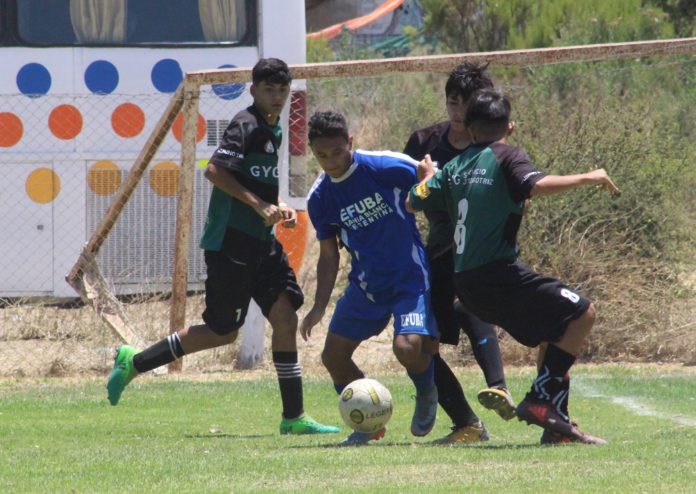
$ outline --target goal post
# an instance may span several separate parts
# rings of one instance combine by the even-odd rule
[[[186,74],[138,157],[97,229],[87,243],[67,278],[68,282],[86,302],[98,310],[105,305],[94,302],[101,298],[85,289],[85,270],[99,269],[93,261],[144,173],[162,141],[171,128],[179,111],[183,112],[183,129],[181,143],[181,166],[179,175],[175,242],[172,279],[169,330],[175,331],[184,327],[186,316],[186,301],[193,207],[194,176],[196,165],[196,140],[200,90],[202,86],[251,82],[251,68],[230,68],[190,72]],[[682,55],[696,53],[696,38],[675,39],[549,48],[400,58],[291,65],[294,80],[349,77],[355,78],[408,73],[441,73],[450,71],[455,65],[464,62],[488,63],[492,66],[531,66],[580,62],[617,60],[651,56]],[[111,312],[105,320],[122,340],[131,343],[138,338],[137,331],[117,313]],[[97,290],[105,290],[108,284],[102,284]],[[110,299],[109,294],[104,294],[104,299]]]

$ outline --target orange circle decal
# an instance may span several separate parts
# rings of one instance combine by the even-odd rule
[[[72,105],[66,104],[55,107],[50,113],[48,122],[50,131],[58,138],[64,140],[69,140],[74,138],[81,132],[83,124],[82,116],[79,110]]]
[[[27,178],[25,187],[28,196],[34,201],[41,204],[45,204],[54,200],[58,195],[60,191],[61,183],[59,176],[49,168],[40,168],[31,172]]]
[[[107,196],[113,194],[121,184],[121,173],[119,167],[111,161],[98,161],[90,169],[87,176],[88,185],[95,194],[102,196]]]
[[[0,147],[11,147],[17,144],[20,140],[23,134],[23,124],[19,117],[12,113],[6,112],[0,112]]]
[[[111,117],[111,122],[114,132],[120,136],[126,138],[131,138],[136,136],[142,132],[145,124],[145,114],[139,106],[131,103],[123,103],[114,110]]]
[[[175,120],[172,125],[172,132],[177,141],[181,142],[183,133],[183,113],[180,112],[177,116]],[[202,115],[198,114],[198,125],[197,129],[196,142],[200,142],[204,138],[206,134],[206,122]]]
[[[171,197],[176,195],[178,191],[179,170],[179,166],[172,162],[161,162],[152,168],[149,176],[151,189],[158,195],[162,197]]]

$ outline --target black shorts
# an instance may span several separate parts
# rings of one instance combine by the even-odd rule
[[[591,301],[575,293],[557,279],[539,275],[522,262],[499,261],[481,267],[455,274],[455,281],[460,301],[472,312],[480,318],[501,327],[523,345],[534,347],[543,342],[555,342],[561,339],[569,323],[578,318],[588,310]]]
[[[281,293],[287,292],[295,310],[302,306],[304,299],[303,294],[281,245],[275,238],[271,241],[263,242],[238,230],[228,230],[220,251],[204,251],[207,269],[206,292],[205,300],[206,306],[202,319],[211,330],[220,335],[228,334],[243,325],[251,298],[257,303],[266,318]]]
[[[446,344],[457,345],[459,341],[460,326],[455,315],[454,304],[456,294],[454,278],[454,262],[453,251],[451,248],[444,252],[435,252],[428,248],[428,253],[430,268],[431,302],[433,311],[440,333],[440,342]]]

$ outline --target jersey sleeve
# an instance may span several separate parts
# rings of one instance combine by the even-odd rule
[[[254,129],[254,125],[250,122],[241,119],[235,118],[229,124],[222,138],[219,146],[213,154],[210,160],[212,164],[226,168],[232,171],[241,171],[243,168],[246,148],[250,140],[249,137]]]
[[[503,145],[494,149],[500,161],[500,165],[506,180],[508,188],[512,198],[516,202],[520,202],[529,198],[532,189],[537,182],[548,174],[539,170],[535,167],[527,153],[518,148]]]
[[[339,234],[339,227],[334,224],[330,224],[325,213],[327,209],[323,203],[319,187],[316,187],[310,194],[308,198],[307,207],[308,214],[315,230],[318,240],[325,240],[333,237]]]
[[[390,187],[395,187],[407,191],[417,182],[416,173],[416,169],[418,162],[406,154],[388,151],[375,152],[355,151],[359,154],[357,158],[369,166],[375,172],[377,180],[385,186]]]
[[[429,211],[446,210],[446,205],[445,200],[447,179],[445,170],[439,170],[435,175],[425,182],[414,185],[409,192],[409,201],[410,205],[414,210]]]

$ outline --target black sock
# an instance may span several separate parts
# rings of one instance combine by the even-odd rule
[[[146,372],[171,362],[183,356],[184,352],[177,332],[172,334],[139,353],[133,356],[133,364],[138,372]]]
[[[527,396],[533,399],[545,401],[551,401],[561,392],[564,379],[576,359],[573,355],[550,343],[546,350],[539,374],[534,382],[530,391]]]
[[[506,388],[503,366],[497,335],[494,326],[483,321],[469,312],[468,313],[458,301],[455,305],[455,311],[458,323],[462,329],[468,336],[476,361],[483,372],[488,386],[491,387],[501,387]]]
[[[301,368],[298,362],[298,356],[297,352],[277,352],[273,351],[272,357],[278,378],[283,410],[283,417],[290,419],[296,418],[303,414],[303,393]]]
[[[459,428],[467,426],[478,421],[478,418],[466,400],[462,387],[454,374],[447,364],[438,354],[433,355],[435,383],[438,391],[438,402],[453,422],[455,427]]]
[[[560,390],[558,394],[552,400],[555,406],[557,412],[566,422],[570,422],[569,412],[568,407],[569,397],[570,381],[570,377],[568,373],[562,379]]]

